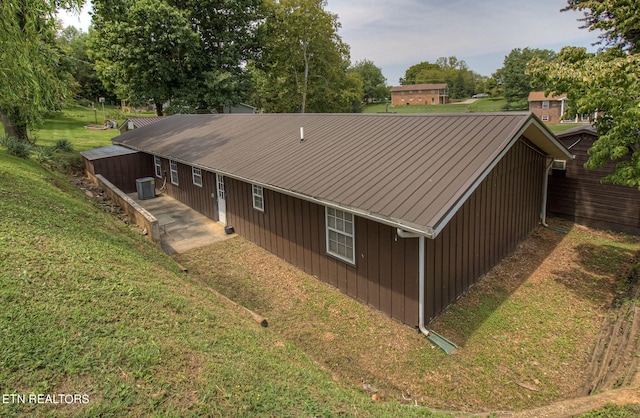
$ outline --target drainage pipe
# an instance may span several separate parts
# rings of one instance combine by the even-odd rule
[[[418,234],[406,232],[400,228],[397,228],[397,235],[402,238],[419,238],[419,322],[418,327],[420,332],[428,337],[429,333],[425,326],[424,315],[425,298],[424,294],[425,280],[425,236]]]

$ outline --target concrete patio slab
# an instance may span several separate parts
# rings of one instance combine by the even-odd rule
[[[159,220],[161,244],[164,251],[170,254],[181,253],[236,236],[236,234],[227,234],[222,225],[210,219],[177,200],[165,195],[159,195],[154,198],[141,200],[135,192],[127,195]]]

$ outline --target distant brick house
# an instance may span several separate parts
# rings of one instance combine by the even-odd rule
[[[529,106],[529,110],[537,116],[544,124],[559,124],[562,120],[562,115],[566,113],[568,99],[565,93],[557,96],[553,92],[546,96],[544,91],[535,91],[530,93],[528,98]]]
[[[548,96],[542,91],[535,91],[530,93],[528,98],[529,106],[529,110],[537,116],[543,123],[548,124],[571,123],[590,123],[598,115],[594,114],[588,114],[578,115],[573,118],[569,118],[565,116],[569,99],[566,94],[561,94],[556,96],[552,91]]]
[[[414,105],[437,104],[444,104],[448,102],[448,85],[444,83],[439,84],[420,84],[397,86],[391,88],[391,93],[392,105]]]

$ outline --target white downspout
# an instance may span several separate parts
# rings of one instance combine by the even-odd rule
[[[548,190],[548,179],[549,173],[553,165],[553,158],[546,169],[544,173],[543,188],[543,199],[541,215],[540,216],[541,224],[545,227],[550,229],[564,234],[568,234],[568,231],[562,228],[551,226],[546,223],[546,209]]]
[[[419,322],[418,327],[420,332],[428,337],[429,333],[425,326],[424,315],[425,296],[424,298],[425,276],[425,236],[418,234],[406,232],[400,228],[397,228],[397,235],[402,238],[419,238]]]
[[[424,307],[425,303],[424,299],[425,275],[425,237],[421,235],[418,237],[419,241],[419,331],[426,336],[430,333],[425,327],[424,312]]]
[[[541,215],[541,224],[545,227],[549,228],[549,226],[546,222],[546,209],[548,190],[548,178],[551,169],[553,165],[553,158],[546,168],[544,173],[543,186],[543,195]]]

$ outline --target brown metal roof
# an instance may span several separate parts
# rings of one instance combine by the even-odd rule
[[[448,85],[445,83],[440,83],[436,84],[420,84],[406,85],[390,87],[392,92],[401,91],[417,90],[446,89]]]
[[[598,137],[596,127],[590,124],[586,124],[584,125],[575,127],[562,132],[556,134],[557,139],[562,139],[566,137],[569,137],[581,134],[587,134]]]
[[[112,146],[107,146],[84,151],[80,152],[83,157],[90,161],[105,158],[118,156],[130,154],[138,152],[134,150],[120,146],[116,145],[110,145]]]
[[[308,200],[344,208],[362,216],[434,237],[466,198],[514,143],[523,135],[549,155],[559,158],[566,158],[571,156],[538,119],[528,113],[433,114],[411,115],[379,114],[270,114],[176,115],[150,125],[125,133],[113,139],[115,143],[234,177]],[[301,127],[304,137],[301,142]]]

